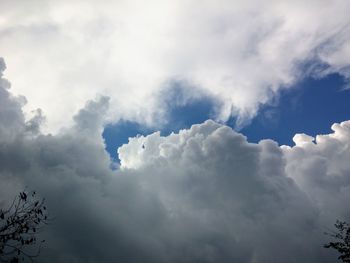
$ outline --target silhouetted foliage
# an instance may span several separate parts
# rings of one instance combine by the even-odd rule
[[[324,245],[325,248],[332,248],[336,250],[341,254],[338,258],[339,259],[343,261],[341,262],[350,262],[350,226],[348,223],[337,220],[335,224],[334,225],[338,231],[330,233],[324,233],[332,237],[337,241],[333,242],[329,242],[329,243]]]
[[[26,260],[34,261],[32,259],[36,257],[40,254],[41,243],[46,240],[37,241],[37,236],[44,225],[48,224],[48,213],[43,199],[37,199],[35,191],[29,192],[24,191],[15,197],[8,209],[0,209],[0,262],[5,262],[14,263]]]

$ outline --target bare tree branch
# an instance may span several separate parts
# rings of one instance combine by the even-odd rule
[[[19,195],[15,197],[11,205],[6,210],[0,209],[0,261],[3,262],[15,263],[27,259],[33,262],[33,258],[37,257],[40,253],[41,245],[45,240],[41,240],[38,244],[37,237],[40,229],[41,229],[50,222],[45,204],[45,199],[37,199],[35,191],[29,192],[24,191],[19,193]],[[32,253],[34,246],[36,252]]]

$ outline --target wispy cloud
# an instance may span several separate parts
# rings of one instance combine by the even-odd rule
[[[314,72],[305,72],[302,66],[306,61],[327,66],[317,74],[339,73],[349,77],[349,1],[343,1],[226,1],[176,1],[99,1],[47,1],[38,0],[27,3],[20,1],[0,1],[0,50],[10,66],[7,75],[14,83],[13,91],[17,94],[23,94],[30,100],[25,112],[41,107],[48,118],[48,130],[54,132],[70,123],[71,115],[97,94],[111,96],[111,106],[107,121],[116,121],[120,118],[138,120],[146,124],[154,124],[158,101],[156,95],[170,79],[183,79],[204,90],[221,100],[223,107],[215,118],[225,121],[231,114],[238,115],[238,125],[242,125],[256,114],[259,104],[269,102],[281,87],[288,87],[306,74],[314,74]]]

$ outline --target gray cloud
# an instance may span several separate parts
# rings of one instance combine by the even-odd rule
[[[297,147],[281,148],[272,140],[265,140],[257,144],[248,143],[244,136],[223,125],[210,121],[165,137],[157,133],[132,139],[118,150],[122,165],[118,171],[110,170],[110,159],[105,151],[101,131],[104,115],[108,107],[108,98],[102,97],[90,102],[74,116],[74,126],[55,135],[42,135],[38,129],[30,129],[22,113],[23,98],[10,95],[8,81],[1,78],[0,95],[0,204],[4,203],[25,186],[35,190],[47,199],[47,204],[55,220],[41,235],[48,241],[37,262],[258,262],[331,262],[335,256],[321,247],[326,239],[322,232],[338,218],[349,219],[349,211],[346,205],[350,183],[348,158],[350,154],[349,122],[334,126],[335,134],[319,137],[314,145],[307,136],[296,136]],[[0,64],[3,71],[4,63]]]

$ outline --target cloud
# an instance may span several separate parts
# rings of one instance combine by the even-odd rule
[[[29,4],[18,1],[1,1],[0,48],[10,66],[6,76],[15,81],[14,94],[24,94],[30,102],[25,108],[26,113],[37,107],[41,108],[48,117],[47,130],[53,132],[71,123],[69,116],[81,108],[87,100],[94,98],[97,93],[111,97],[108,121],[116,121],[120,118],[135,120],[147,125],[157,125],[160,98],[156,96],[170,80],[184,80],[191,84],[187,88],[193,93],[197,92],[190,87],[199,87],[222,102],[216,118],[225,121],[231,114],[238,115],[238,125],[243,125],[256,114],[260,104],[268,103],[281,88],[288,88],[306,75],[324,75],[335,72],[349,78],[349,2],[345,0],[335,1],[248,1],[188,1],[184,2],[164,1],[101,1],[98,5],[93,1],[47,1],[37,0]],[[306,64],[311,66],[305,69]]]
[[[324,135],[317,135],[315,139],[310,136],[300,135],[293,138],[297,145],[293,148],[287,147],[282,147],[287,161],[286,169],[287,173],[298,185],[305,192],[321,207],[320,212],[330,219],[335,214],[346,219],[350,217],[350,212],[343,207],[344,202],[350,197],[349,193],[350,179],[349,173],[350,167],[348,160],[350,157],[350,121],[346,121],[339,124],[333,124],[331,128],[335,133]]]
[[[231,128],[208,121],[202,124],[193,126],[189,129],[163,138],[157,133],[144,137],[131,138],[129,144],[120,147],[118,151],[121,162],[121,168],[127,171],[131,169],[143,176],[144,186],[154,192],[156,184],[159,197],[168,209],[172,216],[180,221],[186,235],[185,241],[193,235],[190,229],[200,228],[202,239],[196,239],[196,246],[201,247],[204,258],[211,258],[212,262],[224,262],[236,260],[240,262],[270,262],[277,258],[283,258],[283,261],[290,262],[306,261],[310,262],[323,261],[326,254],[320,249],[323,239],[323,218],[319,216],[319,207],[297,185],[284,171],[286,165],[282,151],[275,142],[268,140],[262,141],[258,144],[249,144],[245,137],[235,132]],[[207,255],[203,250],[206,245],[211,254]],[[226,251],[222,250],[228,242],[230,244]],[[211,240],[216,235],[220,236],[219,240]],[[294,258],[286,259],[286,255],[294,255]],[[329,214],[328,220],[335,220]],[[149,174],[153,177],[150,182]],[[209,232],[209,237],[204,237]]]
[[[285,262],[330,262],[336,256],[321,247],[327,238],[323,233],[337,218],[350,220],[348,205],[349,193],[350,121],[332,126],[334,133],[315,137],[315,144],[309,136],[301,135],[296,137],[297,146],[292,147],[279,147],[275,141],[263,140],[257,144],[249,143],[244,136],[223,125],[210,120],[162,138],[159,133],[133,138],[118,150],[121,161],[120,169],[113,172],[109,167],[110,161],[101,136],[103,117],[108,107],[108,98],[101,97],[87,103],[73,118],[74,126],[55,135],[45,135],[36,129],[29,129],[22,112],[23,100],[10,94],[8,81],[1,77],[0,132],[0,205],[26,186],[35,190],[46,198],[49,211],[56,218],[41,235],[48,241],[37,262],[233,262],[271,262],[277,260]],[[0,60],[1,69],[6,68]]]

